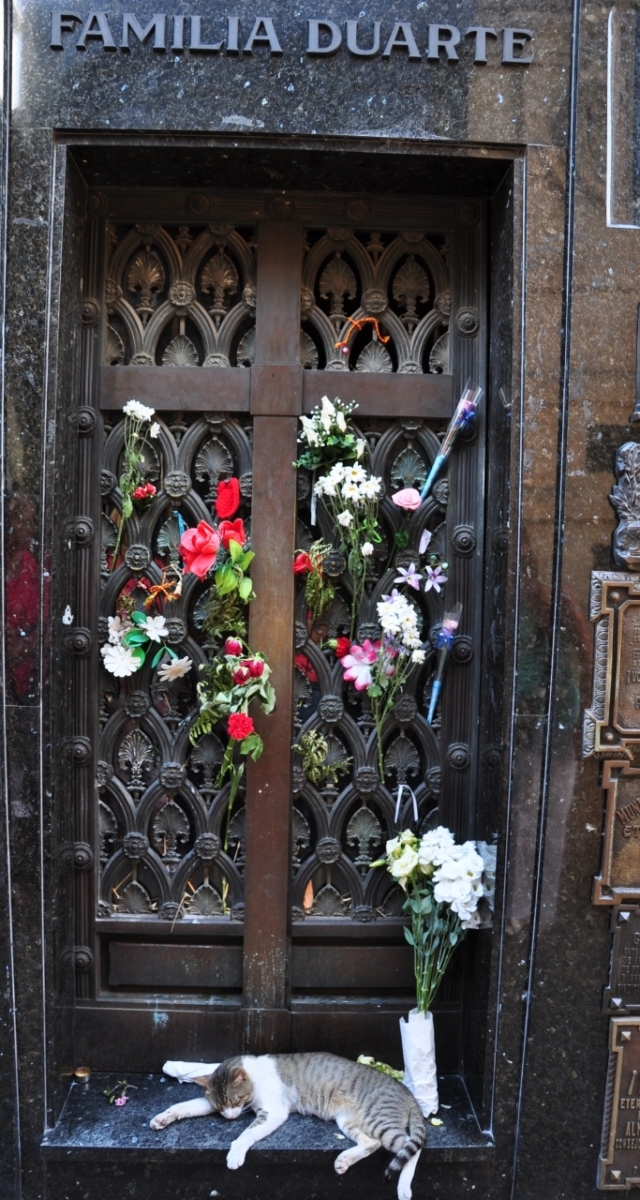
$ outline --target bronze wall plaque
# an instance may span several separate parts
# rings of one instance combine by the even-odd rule
[[[610,1022],[610,1052],[605,1099],[601,1149],[598,1166],[597,1187],[601,1190],[625,1190],[632,1186],[640,1186],[640,1017],[613,1017]]]
[[[640,742],[640,575],[620,572],[592,572],[591,579],[590,618],[595,624],[593,697],[590,709],[585,711],[583,730],[583,756],[599,755],[620,756],[627,753],[627,745]]]
[[[606,793],[605,828],[601,871],[594,881],[593,903],[600,905],[620,904],[631,901],[640,901],[640,769],[633,768],[626,761],[610,760],[604,763],[602,785]]]
[[[611,915],[611,927],[614,937],[609,986],[604,991],[603,1010],[607,1015],[640,1014],[640,906],[615,908]]]

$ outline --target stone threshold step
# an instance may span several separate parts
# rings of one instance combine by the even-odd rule
[[[57,1124],[45,1134],[40,1150],[46,1161],[153,1162],[223,1163],[230,1144],[254,1117],[250,1113],[231,1123],[218,1115],[178,1122],[156,1133],[148,1125],[153,1116],[173,1104],[202,1094],[200,1088],[158,1075],[129,1075],[126,1080],[137,1089],[129,1091],[130,1100],[123,1108],[109,1104],[103,1092],[114,1087],[121,1075],[94,1073],[86,1084],[73,1083]],[[493,1142],[480,1130],[461,1077],[445,1076],[439,1079],[441,1107],[438,1116],[443,1125],[435,1126],[427,1121],[427,1145],[422,1157],[432,1162],[478,1161],[492,1157]],[[340,1135],[335,1123],[293,1114],[280,1129],[251,1148],[246,1162],[293,1164],[332,1162],[335,1155],[352,1143]]]

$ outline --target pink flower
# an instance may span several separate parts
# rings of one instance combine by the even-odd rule
[[[205,521],[201,521],[196,528],[188,529],[182,536],[179,546],[179,551],[185,563],[186,572],[195,574],[200,580],[204,580],[209,570],[213,567],[220,544],[220,538],[217,532]]]
[[[236,639],[231,638],[227,638],[224,647],[224,654],[226,655],[238,657],[242,655],[243,651],[242,643]]]
[[[422,502],[420,494],[415,488],[404,488],[392,495],[391,499],[396,506],[407,511],[414,511],[419,508]]]
[[[115,1106],[119,1107],[123,1107],[128,1101],[128,1097],[125,1095],[119,1095],[114,1101]]]
[[[250,681],[251,675],[249,668],[245,665],[239,665],[232,673],[232,677],[234,684],[243,686]]]
[[[433,569],[426,565],[426,581],[424,587],[425,593],[432,588],[439,593],[443,584],[447,582],[448,577],[443,573],[440,566]]]
[[[344,680],[354,682],[356,690],[366,690],[372,683],[371,664],[375,663],[377,655],[376,650],[369,639],[365,639],[362,646],[351,644],[350,653],[343,656],[341,662],[345,671]]]
[[[411,563],[409,569],[401,568],[397,568],[399,572],[398,576],[394,579],[394,583],[400,583],[411,587],[416,590],[420,591],[420,580],[424,577],[416,571],[415,563]]]

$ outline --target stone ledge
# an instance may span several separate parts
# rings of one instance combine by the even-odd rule
[[[123,1109],[108,1105],[103,1089],[115,1087],[117,1075],[94,1073],[87,1085],[73,1083],[57,1124],[45,1134],[40,1151],[47,1161],[81,1162],[156,1162],[223,1163],[230,1143],[253,1118],[250,1114],[232,1123],[219,1116],[185,1120],[156,1133],[149,1128],[150,1118],[170,1105],[197,1095],[201,1090],[158,1075],[130,1075],[126,1079],[137,1088]],[[431,1163],[485,1160],[493,1156],[493,1142],[479,1128],[461,1078],[450,1075],[439,1080],[442,1126],[434,1127],[427,1121],[427,1145],[421,1159]],[[247,1160],[256,1164],[331,1164],[335,1155],[351,1143],[340,1135],[334,1123],[294,1114],[280,1129],[250,1150]]]

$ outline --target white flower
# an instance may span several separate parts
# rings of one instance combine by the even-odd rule
[[[187,674],[191,669],[193,664],[191,658],[185,657],[180,659],[171,659],[163,661],[158,670],[158,678],[163,682],[170,682]]]
[[[325,492],[326,487],[328,482],[327,477],[322,477],[317,480],[314,486],[314,494],[318,496],[322,496]]]
[[[101,649],[105,667],[110,673],[119,678],[127,677],[135,673],[139,668],[140,664],[130,648],[118,645],[105,645]]]
[[[348,481],[342,485],[342,495],[344,499],[357,501],[359,498],[359,489],[357,483]]]
[[[160,427],[159,423],[155,422],[151,425],[149,433],[150,438],[155,439],[159,438],[160,431]]]
[[[158,643],[167,636],[168,632],[165,616],[147,616],[145,622],[140,627],[150,640]]]
[[[344,413],[342,411],[338,411],[336,415],[336,423],[339,429],[342,433],[346,433],[347,425]]]
[[[361,483],[367,479],[366,473],[360,464],[357,463],[345,469],[345,478],[350,481],[357,483]]]
[[[116,645],[120,644],[121,640],[124,635],[132,626],[130,622],[126,621],[123,622],[119,616],[114,617],[108,616],[109,637],[109,641],[112,645]]]
[[[125,415],[135,417],[142,421],[150,421],[156,410],[143,405],[133,398],[124,406],[123,411]]]
[[[368,542],[364,542],[361,548],[361,553],[363,557],[368,557],[372,555],[374,551],[374,547],[372,543]]]
[[[411,845],[405,845],[400,857],[392,860],[388,867],[390,873],[405,889],[407,879],[411,873],[415,870],[418,865],[418,855],[415,850]]]
[[[449,856],[455,844],[454,836],[450,830],[443,826],[439,826],[435,829],[429,831],[422,836],[418,853],[420,864],[423,869],[428,869],[442,864]]]
[[[362,439],[358,439],[356,443],[356,457],[359,459],[363,457],[366,449],[366,442]]]
[[[338,523],[345,527],[349,527],[353,521],[353,515],[349,512],[345,510],[337,516]]]
[[[335,483],[331,480],[327,479],[324,485],[324,495],[325,495],[331,498],[335,498],[337,491],[337,487]]]
[[[411,656],[411,662],[415,664],[422,664],[425,662],[426,654],[425,650],[419,649],[413,649]]]
[[[332,467],[328,477],[331,480],[336,483],[340,483],[346,478],[347,469],[343,463],[337,462]]]
[[[329,399],[327,395],[324,395],[321,400],[321,412],[322,416],[334,417],[336,413],[336,410],[333,404]]]
[[[361,485],[361,494],[368,499],[375,499],[379,496],[382,482],[380,478],[376,477],[372,477],[364,480]]]
[[[301,416],[300,419],[303,429],[303,435],[310,446],[316,445],[318,442],[318,436],[313,418],[305,416]]]

